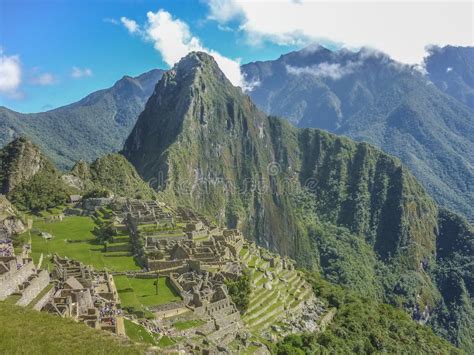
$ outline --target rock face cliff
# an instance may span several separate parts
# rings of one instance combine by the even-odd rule
[[[358,52],[344,50],[332,51],[322,47],[311,46],[300,51],[285,54],[274,60],[245,64],[242,69],[248,80],[260,83],[250,93],[252,100],[263,110],[269,114],[285,117],[298,127],[319,128],[360,141],[368,142],[401,159],[439,204],[463,214],[474,222],[474,169],[474,141],[474,115],[472,97],[474,57],[470,56],[472,48],[447,48],[435,50],[426,60],[427,76],[414,68],[395,61],[384,54],[363,48]]]
[[[48,161],[36,147],[27,138],[19,138],[0,151],[0,159],[1,165],[0,174],[1,188],[0,193],[7,194],[13,190],[19,185],[29,180],[44,169],[50,169],[51,167]]]
[[[411,310],[424,321],[430,316],[418,310],[429,309],[431,313],[443,301],[432,273],[436,260],[437,240],[439,236],[438,208],[416,180],[398,160],[365,143],[359,143],[315,129],[297,129],[285,121],[265,115],[237,88],[232,86],[211,57],[203,53],[191,53],[162,77],[126,143],[123,152],[145,179],[153,184],[170,203],[190,206],[229,226],[242,228],[248,238],[252,238],[262,245],[294,257],[301,265],[318,270],[331,280],[353,288],[368,296],[384,300]]]
[[[7,231],[8,234],[18,234],[23,233],[26,229],[25,225],[21,219],[17,210],[8,200],[4,195],[0,195],[0,235],[2,230]]]

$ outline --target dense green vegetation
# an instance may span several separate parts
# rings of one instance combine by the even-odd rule
[[[449,45],[444,47],[432,46],[428,49],[428,54],[424,60],[425,67],[431,81],[440,89],[474,110],[474,61],[471,59],[474,58],[474,47],[469,47],[451,46]]]
[[[442,296],[442,300],[438,304],[430,323],[437,332],[464,349],[474,349],[474,306],[472,301],[474,293],[474,264],[472,260],[474,253],[474,227],[464,219],[446,210],[440,210],[439,236],[437,243],[437,262],[432,271]]]
[[[0,302],[0,321],[2,334],[0,338],[0,353],[5,354],[62,354],[66,352],[70,354],[142,354],[146,351],[146,347],[130,343],[125,339],[114,336],[108,332],[95,330],[83,324],[67,319],[41,312],[34,311]]]
[[[85,196],[92,197],[108,197],[111,193],[120,196],[143,199],[150,199],[154,198],[155,194],[151,187],[147,183],[143,181],[134,168],[122,155],[116,154],[108,154],[96,160],[89,165],[80,160],[72,169],[71,174],[80,179],[84,186]]]
[[[235,304],[241,313],[245,313],[249,305],[250,300],[251,286],[251,280],[250,273],[247,268],[240,277],[235,280],[230,280],[225,283],[227,287],[232,300]]]
[[[113,87],[92,93],[83,99],[75,103],[49,111],[40,113],[24,114],[0,107],[0,148],[19,135],[26,135],[61,169],[69,169],[80,159],[91,161],[105,154],[120,150],[126,137],[129,133],[162,74],[162,70],[153,70],[134,78],[126,76],[116,82]]]
[[[70,191],[62,182],[59,176],[53,173],[46,173],[37,174],[29,180],[15,187],[13,191],[8,194],[8,198],[14,203],[17,208],[21,210],[38,212],[44,210],[66,203],[69,198],[68,192]]]
[[[143,181],[134,168],[122,155],[110,154],[100,158],[91,164],[80,161],[75,165],[70,174],[62,175],[42,153],[27,139],[21,138],[15,140],[0,150],[0,193],[6,194],[11,202],[20,210],[37,213],[68,203],[70,194],[82,194],[84,198],[97,197],[107,197],[115,195],[125,197],[148,199],[155,199],[155,193],[151,187]]]
[[[6,194],[11,202],[18,208],[24,210],[41,211],[65,203],[68,198],[68,194],[74,191],[63,182],[59,173],[56,169],[42,153],[28,140],[24,138],[19,138],[6,146],[0,150],[0,193]]]
[[[240,228],[246,236],[269,248],[295,258],[301,266],[320,271],[324,276],[366,296],[395,305],[416,316],[427,308],[437,313],[444,296],[433,271],[437,264],[437,242],[440,237],[438,207],[414,177],[397,159],[387,155],[367,143],[360,143],[316,129],[297,129],[284,120],[268,117],[257,109],[247,97],[229,83],[211,57],[201,53],[192,53],[178,63],[174,70],[165,74],[127,141],[123,152],[145,179],[163,177],[157,181],[161,197],[172,205],[189,206],[228,226]],[[462,314],[472,302],[472,293],[466,292],[456,296]],[[442,327],[460,329],[463,325],[443,323]],[[464,322],[472,327],[472,319]],[[467,260],[472,260],[472,255],[466,254]],[[447,309],[448,314],[459,311]],[[402,121],[404,113],[398,112]]]
[[[404,312],[391,306],[377,302],[370,298],[364,298],[355,293],[330,283],[313,275],[310,279],[313,285],[316,295],[326,302],[329,307],[336,307],[337,311],[334,317],[323,332],[314,334],[292,335],[287,337],[276,345],[274,351],[278,354],[303,354],[326,353],[344,354],[353,353],[361,354],[384,353],[405,353],[410,354],[421,353],[462,353],[446,341],[436,336],[430,328],[417,324]]]
[[[413,67],[401,65],[382,53],[375,53],[364,48],[357,52],[344,50],[334,51],[321,47],[312,47],[283,55],[274,60],[246,64],[242,68],[249,80],[257,80],[260,84],[249,93],[253,101],[269,114],[284,117],[300,128],[318,128],[376,145],[386,152],[400,158],[436,200],[442,205],[464,214],[474,222],[474,193],[468,182],[474,180],[473,170],[469,167],[474,164],[473,120],[474,114],[464,103],[470,102],[471,108],[473,104],[473,78],[472,48],[449,48],[433,52],[436,58],[427,58],[427,67],[438,88]],[[344,67],[348,63],[357,63],[346,75],[336,80],[330,76],[308,74],[321,63]],[[462,104],[441,91],[443,90],[461,100]],[[448,67],[457,69],[446,72]],[[298,74],[306,68],[306,74]]]

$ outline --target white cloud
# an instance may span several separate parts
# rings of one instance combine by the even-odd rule
[[[447,67],[446,69],[446,73],[448,73],[452,71],[454,69],[451,67]]]
[[[120,19],[121,23],[125,26],[128,31],[133,34],[139,32],[140,30],[140,29],[136,21],[129,19],[125,17],[121,17]]]
[[[39,74],[32,77],[31,79],[31,83],[35,85],[45,86],[54,84],[57,81],[54,75],[50,73],[42,73],[44,74]]]
[[[246,84],[240,69],[240,59],[232,59],[224,56],[214,50],[206,48],[197,37],[193,36],[187,24],[179,19],[175,18],[168,12],[161,9],[155,13],[151,11],[147,13],[147,22],[140,33],[144,39],[153,43],[154,47],[161,55],[163,59],[169,66],[173,65],[190,52],[195,51],[200,51],[205,52],[213,56],[220,68],[233,85],[242,87],[244,90],[247,89]]]
[[[119,25],[119,23],[116,19],[112,18],[105,18],[104,17],[103,22],[112,24],[117,25]]]
[[[9,55],[4,55],[2,50],[0,48],[0,92],[13,98],[21,96],[18,90],[22,80],[22,70],[19,56],[17,55],[7,56]]]
[[[377,1],[345,0],[304,0],[300,1],[288,0],[207,0],[209,7],[209,17],[222,25],[234,21],[240,22],[239,29],[245,33],[250,43],[256,44],[266,40],[281,44],[300,44],[314,41],[331,40],[351,48],[369,46],[385,52],[398,61],[410,64],[421,63],[425,54],[425,45],[432,44],[442,46],[449,44],[466,46],[474,44],[473,13],[474,2],[463,0],[458,2],[421,0],[414,2],[403,0],[381,0]]]
[[[209,0],[207,1],[209,8],[209,13],[208,18],[216,21],[222,24],[226,23],[239,17],[243,17],[244,15],[242,9],[237,2],[233,1]]]
[[[303,67],[296,67],[288,65],[286,67],[287,73],[295,75],[307,74],[322,78],[329,78],[333,80],[337,80],[343,77],[352,73],[364,63],[362,62],[354,62],[350,61],[344,64],[323,62],[316,65],[309,66]]]
[[[90,77],[93,75],[92,70],[88,68],[84,68],[82,69],[74,66],[71,71],[71,77],[77,79],[85,77]]]

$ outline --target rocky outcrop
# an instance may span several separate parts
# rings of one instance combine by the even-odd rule
[[[28,140],[24,138],[19,138],[8,145],[0,151],[0,162],[1,166],[0,173],[0,192],[3,194],[7,194],[20,184],[29,180],[49,164],[40,151]]]
[[[10,234],[18,234],[22,233],[27,229],[23,222],[20,218],[16,209],[8,200],[4,195],[0,195],[0,229],[6,230]]]

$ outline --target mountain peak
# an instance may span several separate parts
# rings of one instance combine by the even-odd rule
[[[170,75],[174,76],[174,80],[179,81],[190,78],[193,80],[199,77],[205,77],[208,79],[215,79],[221,81],[229,82],[213,57],[207,53],[201,52],[190,52],[177,63],[170,72]]]

